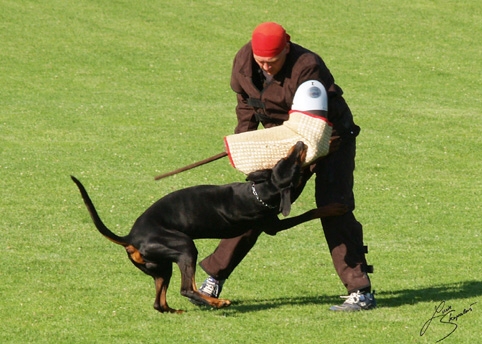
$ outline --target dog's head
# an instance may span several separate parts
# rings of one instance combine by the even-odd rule
[[[285,216],[289,215],[291,208],[291,191],[300,183],[302,165],[304,164],[308,148],[302,141],[298,141],[289,151],[286,157],[279,160],[275,166],[271,169],[261,170],[253,172],[248,175],[247,179],[256,183],[268,180],[278,189],[281,197],[280,208],[280,212]]]

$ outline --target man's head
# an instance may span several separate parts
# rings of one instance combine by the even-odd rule
[[[274,75],[278,73],[283,66],[290,48],[289,42],[290,37],[282,26],[273,22],[266,22],[260,24],[254,29],[251,42],[253,53],[253,57],[262,70],[266,72],[269,75]]]

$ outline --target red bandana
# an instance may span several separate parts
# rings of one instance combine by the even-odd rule
[[[282,26],[276,23],[272,22],[266,22],[258,25],[254,30],[252,36],[252,41],[251,41],[253,53],[258,56],[267,58],[271,58],[276,56],[280,54],[283,50],[290,39],[290,37]]]

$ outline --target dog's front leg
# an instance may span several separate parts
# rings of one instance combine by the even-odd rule
[[[197,289],[195,279],[195,266],[196,260],[187,262],[182,262],[182,260],[178,263],[181,273],[181,295],[182,295],[198,302],[204,303],[208,306],[215,308],[221,308],[230,306],[231,304],[230,300],[213,298],[201,293]]]
[[[275,235],[279,232],[291,228],[300,224],[311,220],[333,216],[340,216],[344,214],[348,211],[348,207],[346,205],[338,203],[334,203],[314,209],[312,209],[300,215],[288,218],[285,218],[280,220],[277,216],[267,217],[263,220],[257,223],[258,228],[263,229],[264,232],[269,235]]]

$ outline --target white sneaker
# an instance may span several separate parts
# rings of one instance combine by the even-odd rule
[[[214,298],[219,298],[225,280],[217,280],[210,276],[201,284],[203,285],[197,290],[201,293]],[[204,305],[204,303],[191,299],[190,298],[191,303],[200,306]]]
[[[374,297],[375,292],[371,293],[363,293],[358,291],[346,296],[342,296],[340,297],[347,300],[343,304],[330,307],[330,310],[335,311],[343,311],[348,312],[353,311],[368,310],[376,307],[376,301]]]

